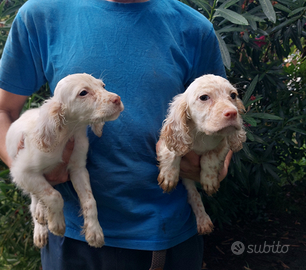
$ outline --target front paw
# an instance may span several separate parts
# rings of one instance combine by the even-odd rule
[[[160,173],[157,180],[158,180],[159,185],[164,191],[165,192],[169,192],[173,190],[176,186],[178,182],[179,178],[179,177],[178,173],[173,172],[175,171],[171,171],[166,173],[160,172]]]
[[[207,194],[207,195],[211,196],[218,191],[218,190],[220,186],[220,182],[218,180],[218,176],[216,175],[211,175],[208,174],[201,177],[204,180],[201,180],[201,184],[203,188]]]

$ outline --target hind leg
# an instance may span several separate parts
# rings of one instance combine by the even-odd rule
[[[63,235],[65,231],[65,224],[63,212],[63,207],[64,203],[62,197],[59,192],[52,187],[46,180],[43,176],[39,174],[29,173],[24,172],[24,170],[17,170],[12,173],[13,177],[13,181],[21,188],[28,193],[33,195],[34,199],[34,203],[31,207],[31,210],[33,217],[37,217],[40,222],[44,223],[45,216],[41,206],[43,205],[46,210],[46,214],[48,222],[48,227],[51,232],[56,235]]]
[[[33,235],[33,239],[34,243],[38,248],[42,248],[43,247],[47,244],[48,234],[47,221],[45,217],[46,211],[46,210],[42,203],[38,201],[37,197],[32,194],[31,195],[31,202],[30,209],[33,221],[34,226]]]
[[[183,183],[185,186],[188,192],[188,201],[191,206],[196,217],[197,222],[197,226],[199,234],[208,234],[212,232],[214,227],[212,222],[209,216],[206,212],[200,195],[196,188],[194,181],[186,179],[183,179]]]

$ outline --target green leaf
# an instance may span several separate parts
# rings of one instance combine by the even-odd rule
[[[265,22],[265,20],[260,17],[254,15],[248,14],[250,13],[246,13],[242,15],[248,20],[249,19],[251,19],[258,22]]]
[[[304,135],[306,135],[306,131],[298,128],[296,128],[292,126],[288,127],[283,128],[285,129],[288,129],[298,133],[300,133]]]
[[[256,162],[256,157],[254,157],[254,156],[251,152],[248,146],[248,144],[244,144],[243,147],[242,151],[245,153],[245,154],[251,161]]]
[[[276,22],[276,14],[272,5],[271,1],[269,0],[259,0],[261,6],[264,13],[267,17],[268,19],[274,23]]]
[[[215,17],[220,16],[221,16],[225,19],[226,19],[235,24],[244,25],[248,25],[248,21],[241,15],[231,10],[221,8],[217,8],[215,13],[214,15]]]
[[[224,64],[227,69],[230,69],[231,65],[231,59],[230,54],[227,48],[226,44],[222,38],[217,32],[216,35],[216,36],[218,40],[221,53],[222,59]]]
[[[273,6],[278,9],[286,12],[289,13],[291,12],[291,10],[285,6],[282,5],[278,3]]]
[[[302,7],[298,8],[294,10],[288,14],[288,17],[290,17],[302,11],[305,11],[306,9],[305,7]]]
[[[228,0],[226,1],[221,5],[220,6],[219,8],[223,8],[226,9],[231,6],[235,4],[241,0]]]
[[[270,35],[275,32],[277,32],[277,31],[282,29],[286,26],[291,24],[300,18],[300,16],[295,16],[297,17],[294,17],[288,20],[285,20],[284,22],[273,28],[269,31],[268,32]]]
[[[264,98],[261,96],[257,96],[254,100],[250,100],[243,105],[246,107],[246,108],[252,104]]]
[[[258,75],[256,75],[256,76],[252,81],[248,88],[247,89],[246,93],[244,95],[243,100],[242,98],[243,104],[246,104],[249,100],[257,84],[258,80]]]
[[[244,122],[246,122],[252,126],[255,127],[257,126],[257,121],[253,118],[247,115],[242,115],[242,118]]]
[[[249,17],[247,19],[249,24],[254,31],[258,30],[257,29],[257,25],[256,21]]]
[[[0,16],[3,17],[3,8],[6,3],[6,1],[2,1],[2,3],[0,5]]]
[[[248,113],[248,116],[254,118],[264,119],[273,120],[282,120],[284,119],[278,116],[266,113]]]
[[[245,30],[244,28],[240,27],[236,27],[232,25],[228,25],[230,26],[226,26],[222,28],[221,28],[215,32],[219,33],[234,32],[241,32]]]
[[[294,32],[296,31],[291,31],[291,35],[290,36],[293,42],[300,51],[303,51],[303,47],[301,41],[302,40],[298,37],[298,33]]]

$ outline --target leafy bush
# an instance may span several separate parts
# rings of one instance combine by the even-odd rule
[[[208,17],[213,24],[218,38],[228,78],[237,87],[241,94],[247,111],[243,117],[248,131],[248,141],[244,146],[244,150],[235,154],[231,164],[228,176],[222,183],[219,191],[214,197],[203,197],[211,215],[220,225],[244,218],[260,219],[265,217],[264,209],[273,198],[279,195],[280,180],[289,177],[286,181],[290,181],[290,174],[285,174],[280,165],[293,167],[297,171],[305,170],[299,161],[305,156],[303,147],[306,139],[305,124],[305,83],[300,78],[305,78],[304,69],[305,63],[301,57],[303,50],[302,43],[306,34],[304,30],[306,19],[305,15],[306,7],[304,0],[291,1],[285,0],[274,1],[266,0],[210,0],[187,0],[183,1]],[[293,61],[283,62],[293,53],[298,53],[299,68],[293,68]]]

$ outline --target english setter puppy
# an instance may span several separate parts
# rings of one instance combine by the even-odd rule
[[[174,97],[173,101],[170,105],[168,115],[163,124],[157,156],[159,163],[160,172],[158,178],[159,185],[166,192],[170,192],[177,184],[179,180],[180,165],[181,157],[192,150],[196,153],[201,156],[200,163],[201,167],[200,182],[207,194],[211,195],[217,191],[220,184],[218,180],[219,171],[223,168],[225,158],[230,149],[235,152],[242,149],[242,144],[246,139],[246,134],[244,130],[240,113],[244,110],[244,106],[238,96],[237,90],[225,79],[221,77],[213,75],[205,75],[198,78],[189,86],[185,92]],[[194,181],[187,179],[183,179],[183,183],[188,191],[188,200],[195,214],[197,221],[198,232],[202,234],[209,233],[213,230],[213,225],[209,217],[206,213],[200,195],[197,191]]]
[[[61,161],[63,151],[68,140],[74,138],[74,148],[68,166],[69,175],[74,188],[78,195],[84,219],[83,231],[87,242],[94,247],[101,247],[104,243],[104,236],[97,218],[96,202],[92,194],[86,162],[88,147],[88,139],[86,134],[87,126],[90,124],[94,133],[100,138],[105,121],[111,121],[117,119],[124,107],[119,96],[106,90],[103,82],[87,74],[73,74],[62,79],[57,85],[53,97],[47,100],[40,108],[28,110],[10,126],[6,138],[6,145],[8,154],[13,161],[10,169],[13,182],[20,188],[32,197],[30,209],[34,223],[34,244],[39,247],[43,247],[47,243],[48,229],[55,235],[64,235],[65,229],[65,224],[63,212],[63,200],[61,194],[46,181],[44,174],[50,172]],[[18,150],[18,145],[23,139],[25,148]]]

